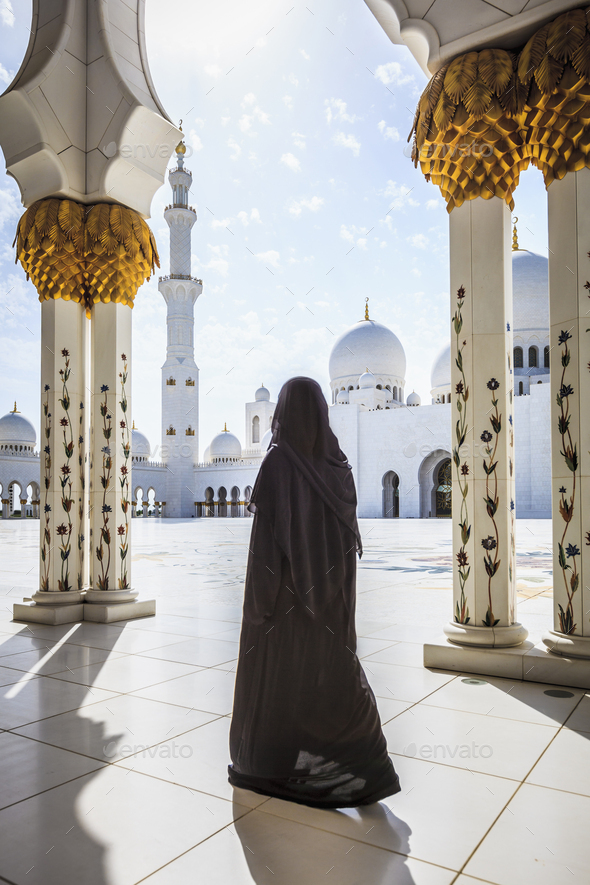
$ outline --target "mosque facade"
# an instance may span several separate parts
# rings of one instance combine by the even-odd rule
[[[245,406],[244,444],[226,427],[212,439],[199,463],[199,370],[194,358],[194,306],[202,290],[202,281],[191,276],[191,232],[197,214],[187,201],[193,177],[184,166],[185,147],[182,141],[176,148],[177,165],[169,173],[173,201],[163,213],[170,229],[170,274],[159,279],[159,290],[167,305],[167,348],[161,376],[162,424],[161,461],[151,460],[152,447],[146,436],[132,426],[132,516],[160,515],[173,518],[231,516],[244,518],[258,470],[270,441],[274,402],[263,384]],[[406,356],[402,343],[390,329],[370,317],[367,304],[364,317],[338,338],[329,356],[330,423],[351,464],[357,488],[359,517],[443,518],[451,516],[451,344],[444,345],[432,363],[430,401],[425,405],[414,391],[406,395]],[[551,517],[551,488],[548,261],[542,256],[519,248],[515,231],[512,255],[513,295],[513,352],[515,468],[515,509],[517,517],[544,518]],[[15,408],[0,419],[0,481],[3,518],[19,513],[38,518],[40,505],[40,470],[35,428],[19,411]],[[484,457],[484,444],[474,440],[474,457]]]

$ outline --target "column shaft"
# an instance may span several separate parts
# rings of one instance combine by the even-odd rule
[[[495,197],[489,200],[475,199],[454,209],[450,216],[451,288],[451,347],[453,472],[452,503],[454,565],[453,621],[445,630],[449,639],[463,644],[492,646],[521,644],[527,633],[515,622],[513,418],[512,413],[512,302],[510,210],[501,199]]]
[[[554,181],[548,189],[549,237],[551,408],[554,630],[543,637],[550,650],[590,658],[590,474],[590,282],[590,179],[590,170],[584,169],[578,172],[570,172],[560,181]]]
[[[90,507],[91,537],[91,569],[90,586],[96,590],[118,590],[131,588],[130,522],[131,518],[131,397],[131,311],[128,306],[111,302],[94,304],[92,320],[92,436]]]

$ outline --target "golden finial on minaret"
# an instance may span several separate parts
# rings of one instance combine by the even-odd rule
[[[13,414],[17,413],[21,414],[18,412],[16,400],[14,403],[14,407],[12,411]]]
[[[518,218],[516,215],[513,219],[513,228],[512,247],[512,251],[519,251],[519,247],[517,234],[517,230],[516,223],[518,222]]]
[[[227,424],[228,423],[224,422],[224,428],[223,432],[229,432],[227,428]]]
[[[365,320],[369,320],[369,309],[368,307],[369,297],[365,297],[365,314],[364,318]]]
[[[134,419],[132,425],[132,430],[136,430]]]

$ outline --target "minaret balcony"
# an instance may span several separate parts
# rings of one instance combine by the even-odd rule
[[[195,278],[189,275],[177,274],[170,274],[168,275],[159,277],[159,282],[164,282],[170,280],[188,280],[198,284],[202,286],[203,284],[202,279]]]
[[[182,204],[183,203],[174,203],[165,207],[165,212],[172,209],[184,209],[191,212],[196,216],[196,211],[194,207]]]

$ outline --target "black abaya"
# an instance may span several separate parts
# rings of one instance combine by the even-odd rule
[[[309,379],[297,378],[283,386],[273,421],[273,442],[262,464],[252,495],[254,514],[246,578],[245,595],[230,740],[229,782],[236,786],[314,806],[338,808],[372,803],[400,791],[399,781],[388,753],[374,697],[356,654],[355,608],[356,554],[362,550],[356,517],[356,497],[351,471],[328,424],[327,406],[319,385]]]

